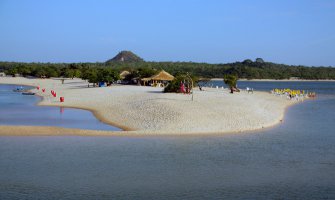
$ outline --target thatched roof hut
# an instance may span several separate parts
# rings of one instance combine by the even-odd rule
[[[157,74],[150,77],[149,79],[155,81],[172,81],[174,78],[174,76],[173,76],[167,72],[163,70],[161,71]]]
[[[125,79],[126,76],[130,74],[130,72],[125,70],[123,71],[119,74],[121,79],[123,79],[121,80]]]
[[[150,82],[155,85],[159,83],[162,83],[172,81],[174,78],[174,76],[173,76],[167,72],[163,70],[161,71],[157,74],[147,78],[142,78],[141,80],[145,86],[149,82]]]

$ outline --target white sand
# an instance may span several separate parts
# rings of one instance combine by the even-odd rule
[[[187,95],[171,93],[162,93],[162,88],[158,88],[139,86],[117,86],[98,88],[87,88],[87,82],[80,79],[67,80],[62,85],[60,80],[50,79],[35,79],[0,77],[0,84],[22,84],[26,85],[39,86],[46,89],[46,94],[36,90],[33,91],[44,97],[38,105],[63,106],[81,108],[93,111],[98,118],[106,122],[130,131],[130,133],[167,134],[214,133],[219,133],[236,132],[259,129],[272,126],[278,123],[283,119],[286,107],[297,102],[274,96],[269,93],[255,91],[253,94],[243,91],[239,93],[230,94],[228,90],[217,89],[213,88],[205,88],[205,91],[194,91],[194,101],[191,101],[191,95]],[[55,90],[57,93],[57,98],[51,97],[50,90]],[[65,97],[65,102],[61,103],[58,98],[61,96]]]

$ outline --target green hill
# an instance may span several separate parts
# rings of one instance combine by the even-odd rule
[[[116,56],[111,59],[105,62],[108,64],[108,63],[119,62],[144,62],[144,60],[132,52],[130,51],[123,51],[119,52]]]

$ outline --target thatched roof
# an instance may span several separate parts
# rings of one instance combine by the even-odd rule
[[[129,76],[130,72],[125,70],[126,71],[122,71],[120,74],[120,76],[123,80],[128,74]]]
[[[148,81],[153,80],[149,77],[147,78],[143,78],[140,80],[144,81]]]
[[[172,81],[174,78],[174,76],[173,76],[167,72],[163,70],[161,71],[157,74],[152,76],[151,77],[142,79],[144,81],[152,80],[161,81]]]

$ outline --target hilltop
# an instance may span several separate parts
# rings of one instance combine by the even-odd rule
[[[123,51],[119,52],[116,56],[111,59],[107,61],[106,62],[106,63],[117,62],[144,62],[144,60],[132,52],[130,51]]]

